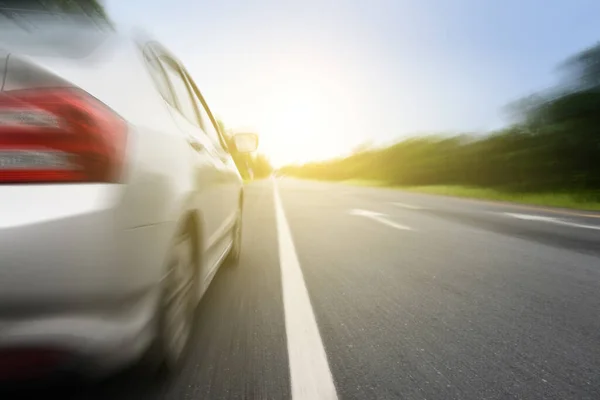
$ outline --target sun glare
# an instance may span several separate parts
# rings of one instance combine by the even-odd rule
[[[221,95],[224,123],[234,129],[252,130],[260,134],[259,152],[266,155],[275,167],[295,163],[304,163],[309,161],[333,158],[346,152],[355,145],[353,135],[358,129],[355,117],[362,114],[360,90],[348,86],[344,75],[349,69],[323,59],[308,59],[304,57],[294,57],[273,63],[274,67],[258,69],[251,75],[253,79],[231,82],[231,95]]]
[[[330,103],[324,100],[318,88],[311,84],[304,82],[295,82],[284,86],[273,92],[266,102],[271,105],[265,109],[269,111],[260,117],[257,126],[261,139],[261,151],[267,155],[275,166],[293,163],[299,163],[326,158],[335,157],[343,148],[337,139],[338,135],[332,129],[329,119],[334,112]]]

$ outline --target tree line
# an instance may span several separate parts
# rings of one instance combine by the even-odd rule
[[[552,89],[520,99],[507,107],[513,117],[514,123],[506,128],[483,136],[463,134],[450,137],[438,135],[408,139],[384,148],[362,149],[347,157],[332,160],[285,167],[280,170],[286,174],[310,179],[343,180],[356,179],[375,180],[392,185],[418,186],[425,185],[459,185],[488,187],[514,191],[585,191],[600,192],[600,45],[596,45],[571,57],[560,66],[565,78]]]

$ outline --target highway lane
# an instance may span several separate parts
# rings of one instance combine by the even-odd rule
[[[125,373],[102,385],[53,389],[68,398],[83,399],[282,399],[291,398],[295,381],[327,387],[328,374],[322,372],[321,349],[338,399],[409,399],[600,398],[600,317],[600,235],[598,214],[470,201],[387,190],[283,179],[276,182],[288,236],[284,234],[273,193],[273,181],[259,181],[247,187],[242,258],[239,267],[220,270],[199,309],[197,334],[184,372],[167,385],[156,385]],[[284,302],[285,290],[294,291],[294,299],[301,298],[305,287],[309,302]],[[316,339],[303,329],[314,323],[319,332]],[[298,361],[298,353],[319,367],[310,368]],[[291,316],[298,317],[305,326],[285,320]],[[296,261],[302,275],[290,275]],[[288,238],[293,246],[280,246]],[[303,398],[297,390],[293,399]]]
[[[488,209],[480,210],[465,202],[461,211],[465,218],[446,218],[444,211],[451,207],[458,208],[460,200],[447,205],[447,199],[428,196],[417,196],[428,201],[417,202],[412,194],[318,184],[281,182],[280,186],[302,265],[341,397],[352,398],[597,398],[599,387],[596,377],[600,358],[597,310],[600,303],[598,292],[600,260],[591,254],[545,245],[532,232],[546,232],[547,226],[537,222],[488,215]],[[348,208],[378,211],[392,221],[413,229],[400,230],[361,216],[350,216],[343,211]],[[477,219],[496,221],[519,232],[529,223],[526,235],[511,235],[509,229],[487,230],[488,224],[473,224],[473,213],[486,214]],[[389,201],[424,207],[420,209],[393,206]],[[317,226],[321,237],[330,238],[325,244],[313,238]],[[591,241],[596,231],[590,231],[584,242]],[[299,210],[307,204],[302,213],[290,210]],[[494,210],[502,214],[503,207]],[[572,229],[558,225],[557,229]]]
[[[400,208],[417,205],[419,211],[432,214],[447,219],[456,220],[462,224],[466,224],[511,236],[519,237],[556,247],[561,247],[600,255],[600,246],[597,245],[600,240],[600,213],[594,212],[520,205],[507,203],[482,201],[404,192],[389,189],[355,188],[346,192],[366,199],[393,204]]]

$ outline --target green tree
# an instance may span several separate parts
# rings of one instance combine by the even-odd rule
[[[561,65],[561,69],[566,72],[566,84],[576,91],[582,91],[600,88],[600,43],[599,43],[571,57]]]
[[[254,179],[258,179],[265,178],[270,176],[273,170],[270,162],[267,157],[263,154],[256,154],[252,159],[251,166],[253,173]]]

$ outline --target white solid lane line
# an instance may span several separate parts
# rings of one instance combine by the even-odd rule
[[[362,216],[373,220],[393,228],[401,230],[413,230],[410,227],[396,223],[385,218],[384,214],[372,211],[358,209],[354,209],[350,211],[351,216],[352,215]]]
[[[423,207],[409,204],[397,202],[392,202],[391,204],[398,207],[413,210],[424,210],[425,208]]]
[[[276,183],[273,181],[274,199],[278,236],[281,274],[287,342],[291,384],[292,400],[337,400],[337,394],[325,351],[305,284],[288,223],[281,202]]]
[[[504,215],[524,220],[537,221],[553,223],[561,225],[579,228],[596,230],[600,230],[600,226],[582,224],[561,220],[557,218],[543,216],[523,214],[509,213],[503,213]]]

